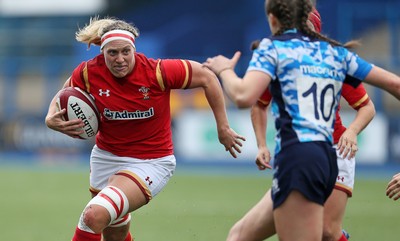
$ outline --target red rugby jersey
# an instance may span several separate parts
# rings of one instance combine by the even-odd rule
[[[352,80],[348,79],[348,81],[344,83],[342,87],[342,91],[341,95],[348,103],[353,109],[357,110],[362,107],[366,105],[370,100],[370,99],[364,87],[360,81],[356,80]],[[336,116],[334,126],[334,130],[333,134],[334,144],[337,144],[341,136],[346,129],[346,128],[343,124],[339,113],[340,109],[340,104],[335,114]],[[259,99],[258,102],[266,106],[271,102],[272,96],[268,88],[262,95]]]
[[[97,146],[116,155],[144,159],[157,158],[173,154],[173,149],[170,110],[170,89],[183,89],[190,86],[192,74],[191,66],[188,60],[158,59],[151,59],[139,53],[135,53],[135,65],[133,71],[124,78],[115,78],[107,68],[103,53],[88,61],[81,63],[73,72],[71,79],[72,85],[84,89],[95,98],[95,102],[101,116],[99,131],[96,137]]]

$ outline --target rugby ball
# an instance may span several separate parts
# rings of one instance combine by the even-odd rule
[[[80,135],[80,139],[89,139],[93,137],[97,134],[99,126],[100,120],[100,116],[98,111],[95,105],[94,99],[86,92],[77,87],[66,87],[59,91],[58,94],[56,103],[58,110],[66,109],[66,113],[62,116],[65,121],[76,119],[79,118],[84,122],[84,127],[81,128],[85,131]]]

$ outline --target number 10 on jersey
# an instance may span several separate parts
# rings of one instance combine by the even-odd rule
[[[335,115],[334,113],[336,109],[337,103],[339,99],[338,91],[343,83],[330,79],[321,79],[309,77],[305,77],[297,79],[298,103],[300,114],[302,116],[309,120],[324,126],[328,127],[332,125]]]

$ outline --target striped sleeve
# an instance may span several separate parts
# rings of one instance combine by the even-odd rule
[[[353,86],[345,82],[343,85],[342,90],[342,95],[343,97],[353,109],[357,110],[362,107],[366,105],[370,100],[370,98],[363,84],[360,84],[356,86]]]
[[[87,68],[87,63],[85,62],[83,62],[75,68],[71,76],[71,85],[75,87],[79,87],[81,89],[87,90],[87,92],[90,87],[89,86]]]
[[[164,91],[167,89],[185,89],[189,87],[191,83],[192,77],[192,68],[190,63],[188,60],[168,59],[163,60],[158,60],[156,67],[156,77],[159,84],[162,90]]]

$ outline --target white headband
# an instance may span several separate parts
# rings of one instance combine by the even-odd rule
[[[116,40],[123,40],[128,41],[135,49],[135,37],[131,32],[124,30],[113,30],[104,34],[101,38],[101,44],[100,49],[102,50],[105,45],[110,42]]]

